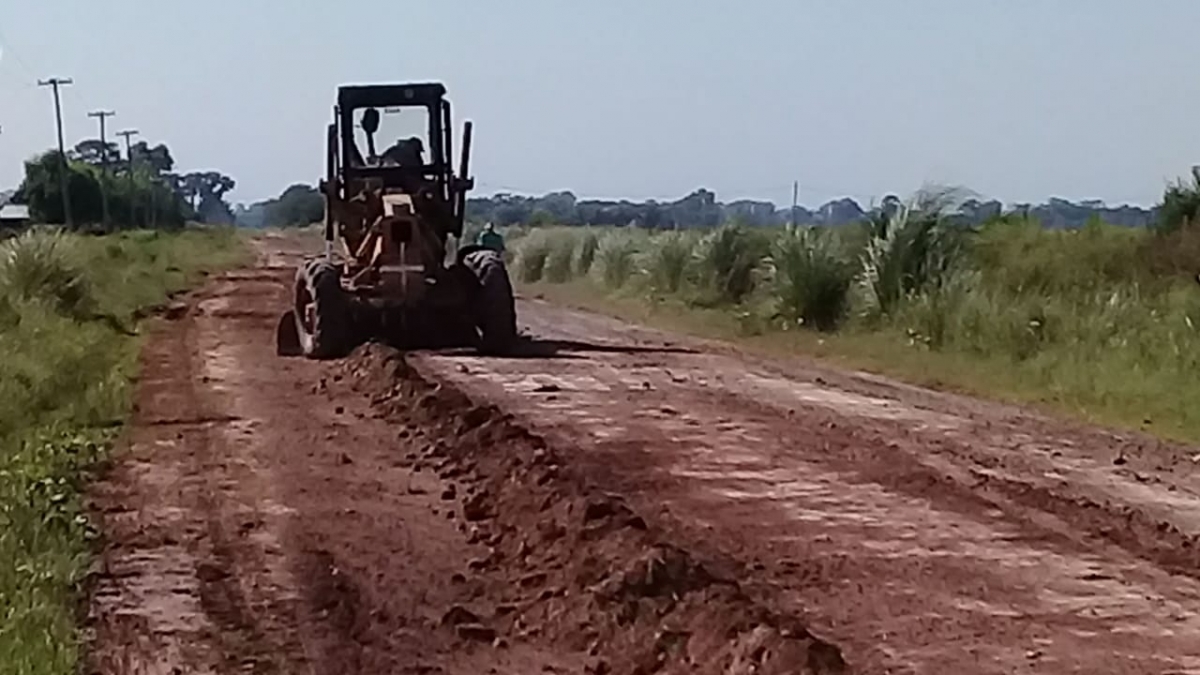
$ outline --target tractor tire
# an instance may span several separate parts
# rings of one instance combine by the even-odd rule
[[[482,249],[469,252],[462,259],[464,265],[474,274],[479,286],[474,314],[476,325],[480,333],[480,348],[485,353],[495,355],[506,354],[514,348],[518,338],[514,293],[502,254],[492,249]]]
[[[295,318],[303,355],[315,359],[335,358],[345,354],[351,346],[352,329],[350,325],[351,315],[347,296],[341,286],[339,269],[325,260],[314,260],[306,263],[297,270]],[[312,303],[311,324],[307,318],[306,305]]]

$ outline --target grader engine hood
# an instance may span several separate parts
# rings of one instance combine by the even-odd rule
[[[388,245],[378,259],[382,286],[396,294],[404,304],[414,304],[422,299],[425,292],[426,268],[424,262],[424,247],[428,245],[422,225],[415,213],[415,206],[409,195],[400,194],[384,196],[384,223]]]
[[[381,295],[392,300],[387,304],[414,305],[422,301],[426,292],[426,270],[424,250],[431,243],[416,212],[411,196],[406,194],[383,195],[383,214],[377,225],[378,236],[373,238],[373,247],[369,255],[369,267],[376,271],[375,278]]]

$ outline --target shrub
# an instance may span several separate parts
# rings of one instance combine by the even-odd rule
[[[581,276],[585,276],[589,274],[594,263],[599,245],[599,237],[593,232],[589,230],[584,236],[580,248],[580,253],[577,262],[577,274]]]
[[[695,244],[693,237],[680,232],[670,232],[654,238],[644,265],[648,278],[649,287],[654,292],[662,294],[675,294],[682,288],[694,250]]]
[[[545,265],[545,279],[552,283],[563,283],[571,280],[576,246],[576,235],[568,230],[560,230],[549,234],[549,249]]]
[[[604,237],[598,247],[598,257],[601,267],[602,282],[611,289],[617,289],[623,287],[633,276],[637,270],[635,262],[638,251],[637,241],[629,234],[621,231],[613,231]]]
[[[16,301],[49,303],[58,311],[66,315],[79,318],[89,313],[94,305],[90,284],[75,247],[75,240],[59,228],[46,230],[30,230],[0,245],[0,292],[10,303]]]
[[[541,281],[545,271],[546,263],[550,253],[550,242],[543,231],[525,236],[521,242],[517,255],[517,264],[519,277],[522,282],[529,283],[535,283]]]
[[[843,256],[832,233],[827,230],[815,228],[789,228],[773,240],[769,258],[776,308],[779,315],[791,321],[822,330],[832,330],[846,313],[854,272],[853,267]]]
[[[707,237],[701,244],[697,264],[701,287],[711,295],[706,300],[713,304],[737,304],[742,302],[755,290],[759,270],[766,257],[769,245],[761,234],[736,224],[722,226]]]
[[[972,231],[965,226],[951,223],[945,216],[954,196],[954,191],[922,192],[910,203],[891,213],[878,215],[869,222],[869,236],[863,253],[861,283],[865,311],[871,314],[886,315],[895,311],[903,300],[911,296],[940,286],[961,262],[966,250],[967,235]]]

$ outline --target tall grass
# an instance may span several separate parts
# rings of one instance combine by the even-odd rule
[[[555,231],[549,242],[549,248],[545,266],[545,276],[547,281],[553,283],[563,283],[570,280],[573,276],[575,265],[574,261],[577,244],[577,238],[574,233],[566,230]]]
[[[6,672],[61,674],[77,672],[79,641],[75,625],[76,590],[88,562],[90,530],[79,496],[92,465],[102,456],[113,427],[126,412],[139,340],[130,330],[141,307],[162,302],[169,291],[182,287],[202,270],[232,264],[243,254],[238,238],[230,231],[192,230],[169,234],[132,232],[95,238],[50,231],[33,231],[0,244],[0,562],[0,660]]]
[[[545,272],[546,264],[551,252],[551,243],[549,237],[543,232],[536,232],[523,238],[516,253],[518,278],[523,283],[535,283],[541,281]]]
[[[1188,403],[1200,397],[1200,222],[1200,171],[1190,181],[1173,186],[1164,197],[1163,225],[1151,231],[1092,223],[1074,230],[1046,230],[1033,220],[1009,215],[977,228],[965,227],[946,215],[961,195],[952,190],[929,190],[857,227],[806,229],[750,229],[731,224],[714,230],[646,233],[626,229],[586,230],[575,268],[594,272],[598,293],[614,298],[654,300],[647,306],[705,318],[706,325],[724,314],[734,337],[798,325],[823,331],[823,347],[866,366],[987,393],[1052,404],[1097,419],[1131,425],[1150,418],[1161,432],[1200,441],[1200,412]],[[582,263],[588,240],[596,242],[594,266]]]

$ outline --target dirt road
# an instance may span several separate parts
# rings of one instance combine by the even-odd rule
[[[671,336],[529,300],[518,306],[529,344],[517,358],[483,358],[463,351],[401,355],[374,345],[339,363],[275,358],[272,329],[290,283],[295,243],[262,238],[256,267],[215,278],[188,300],[189,312],[159,327],[147,348],[133,430],[92,501],[108,536],[89,617],[96,673],[419,673],[1200,673],[1200,451],[1053,422],[1011,409],[803,364],[767,362],[719,345]]]

